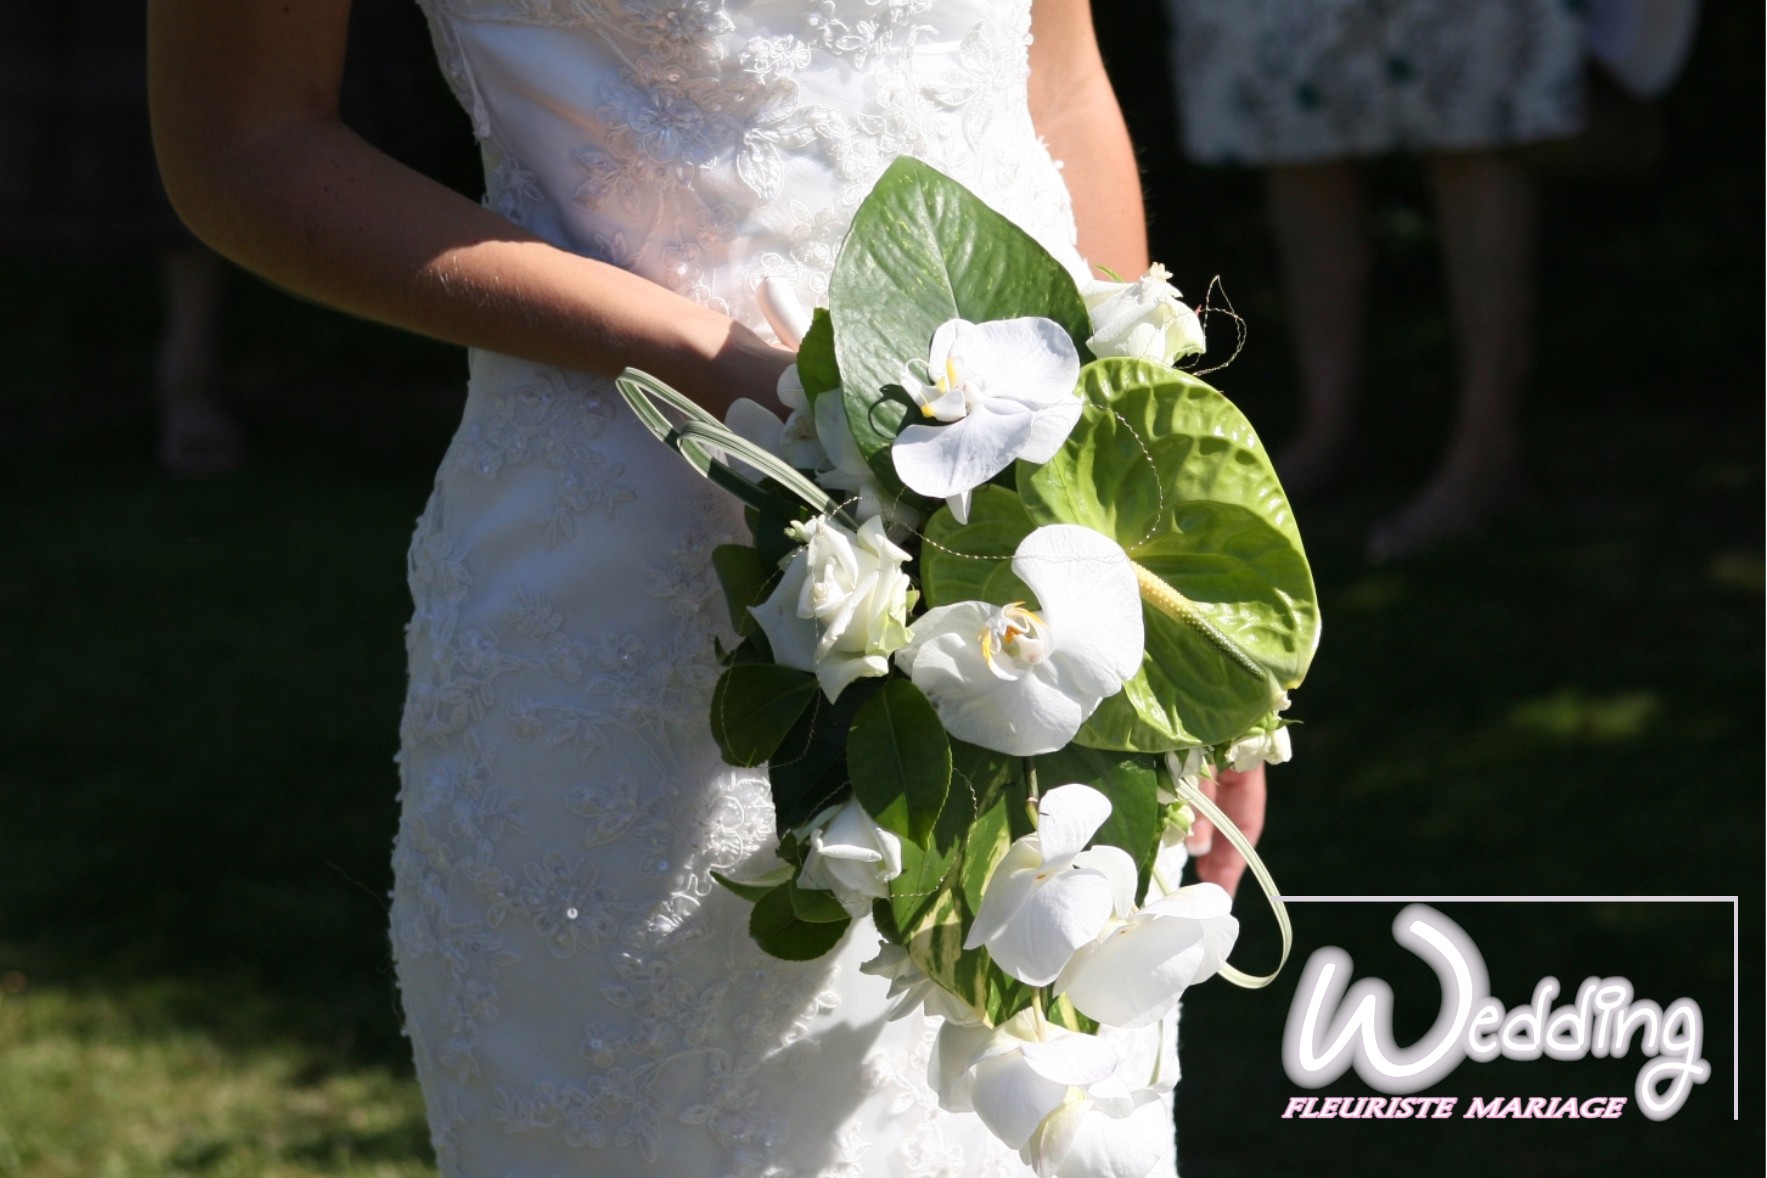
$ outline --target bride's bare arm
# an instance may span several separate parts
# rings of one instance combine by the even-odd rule
[[[1034,124],[1057,160],[1062,161],[1064,177],[1073,199],[1081,253],[1094,264],[1107,266],[1127,278],[1137,277],[1147,268],[1147,244],[1138,165],[1112,86],[1106,73],[1094,31],[1089,0],[1034,0],[1029,100]]]
[[[791,358],[740,325],[633,274],[555,247],[375,150],[341,124],[337,111],[350,0],[149,0],[149,61],[155,141],[168,193],[189,227],[217,251],[293,292],[348,312],[441,339],[576,369],[612,373],[628,365],[650,370],[719,413],[737,395],[769,400],[777,374]]]

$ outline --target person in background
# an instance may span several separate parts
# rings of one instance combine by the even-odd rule
[[[10,166],[0,173],[0,250],[58,260],[81,255],[115,258],[146,255],[158,260],[162,315],[153,362],[157,462],[166,473],[187,478],[216,477],[238,469],[245,456],[244,432],[224,399],[220,330],[233,268],[189,233],[166,200],[153,154],[147,107],[145,11],[141,0],[88,0],[78,5],[0,4],[0,149]],[[450,181],[476,168],[475,153],[458,145],[462,120],[435,68],[423,13],[408,0],[355,0],[350,13],[350,45],[373,66],[345,71],[342,117],[353,129],[403,163]]]
[[[95,253],[108,257],[148,253],[160,262],[163,314],[153,378],[158,427],[156,457],[164,470],[185,477],[217,476],[237,468],[244,454],[240,428],[216,397],[216,333],[225,273],[224,263],[183,228],[160,189],[147,123],[143,12],[138,1],[98,0],[76,6],[12,4],[0,12],[0,137],[9,166],[0,178],[0,247],[54,257]]]
[[[1314,495],[1340,480],[1353,460],[1363,381],[1370,246],[1365,224],[1361,160],[1398,150],[1423,156],[1434,198],[1458,358],[1456,410],[1447,450],[1425,488],[1406,506],[1374,527],[1367,541],[1371,560],[1397,559],[1473,529],[1517,497],[1522,486],[1518,407],[1530,369],[1536,200],[1533,179],[1512,150],[1519,145],[1575,135],[1582,126],[1585,46],[1583,5],[1567,0],[1406,0],[1167,0],[1174,26],[1173,57],[1186,154],[1194,163],[1262,167],[1299,359],[1303,399],[1302,431],[1276,462],[1291,495]]]

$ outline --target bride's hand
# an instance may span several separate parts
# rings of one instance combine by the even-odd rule
[[[1266,803],[1265,766],[1261,765],[1245,773],[1222,769],[1215,781],[1201,781],[1201,789],[1255,846],[1264,826]],[[1199,879],[1216,883],[1232,894],[1246,868],[1245,858],[1224,838],[1217,838],[1213,824],[1199,815],[1186,844],[1192,854]]]
[[[769,341],[742,324],[732,321],[725,348],[716,359],[719,387],[700,390],[684,390],[722,419],[734,400],[745,398],[756,402],[783,418],[788,412],[778,399],[778,385],[782,373],[795,362],[795,351]]]

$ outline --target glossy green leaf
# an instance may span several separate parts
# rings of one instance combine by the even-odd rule
[[[968,524],[959,524],[949,508],[941,507],[926,524],[921,556],[922,590],[928,608],[966,600],[979,600],[1002,606],[1012,602],[1034,602],[1034,596],[1011,568],[1011,559],[1019,544],[1036,527],[1015,491],[995,486],[982,486],[973,493]]]
[[[839,943],[850,922],[845,916],[840,921],[820,922],[806,921],[798,916],[791,897],[793,885],[787,882],[765,894],[756,904],[750,915],[749,926],[750,937],[766,952],[783,960],[806,961],[821,957]]]
[[[711,730],[727,763],[750,768],[767,762],[819,692],[814,674],[770,663],[740,663],[723,672],[714,690],[711,713]]]
[[[861,706],[881,684],[881,679],[861,679],[848,686],[833,704],[818,690],[778,747],[768,766],[778,830],[782,834],[805,823],[826,807],[842,801],[851,793],[846,748],[850,725]]]
[[[816,308],[813,312],[811,326],[801,343],[797,356],[799,377],[811,402],[821,393],[840,387],[840,377],[836,359],[832,321],[826,309]]]
[[[758,624],[749,612],[749,607],[761,604],[768,596],[770,585],[779,572],[777,563],[770,563],[752,546],[731,544],[714,547],[712,554],[712,563],[724,592],[732,625],[738,634],[746,636],[760,631]]]
[[[830,302],[838,361],[851,430],[873,471],[888,490],[901,491],[889,450],[909,406],[904,394],[885,391],[900,384],[905,364],[926,359],[935,329],[955,317],[979,322],[1033,315],[1055,319],[1070,333],[1084,360],[1091,330],[1088,315],[1071,274],[1035,240],[958,183],[922,162],[903,156],[890,165],[857,210],[831,279]]]
[[[922,692],[905,678],[890,678],[859,710],[850,731],[847,752],[854,794],[867,813],[885,829],[923,846],[927,845],[951,784],[952,762],[949,740],[933,706]]]
[[[1143,592],[1148,649],[1141,670],[1119,695],[1106,699],[1076,739],[1089,746],[1147,752],[1218,743],[1237,737],[1304,677],[1319,638],[1319,616],[1310,568],[1285,495],[1257,436],[1238,409],[1199,379],[1145,362],[1115,359],[1089,364],[1080,380],[1089,404],[1065,446],[1041,469],[1019,464],[1019,494],[1034,522],[1082,524],[1115,538],[1150,579]]]

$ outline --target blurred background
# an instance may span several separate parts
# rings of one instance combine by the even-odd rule
[[[0,24],[0,307],[0,1011],[0,1176],[431,1174],[422,1110],[398,1022],[385,929],[405,620],[404,547],[464,398],[458,351],[339,317],[202,258],[159,207],[140,112],[139,5],[8,6]],[[1435,976],[1390,941],[1394,904],[1297,906],[1297,958],[1270,991],[1204,987],[1187,1001],[1179,1141],[1184,1174],[1663,1174],[1697,1157],[1707,1173],[1742,1173],[1761,1145],[1763,743],[1762,8],[1710,2],[1683,74],[1648,103],[1593,81],[1580,138],[1553,138],[1505,156],[1539,198],[1531,366],[1511,394],[1521,476],[1475,523],[1381,547],[1459,435],[1456,338],[1431,164],[1391,151],[1360,163],[1354,225],[1367,249],[1365,351],[1336,469],[1297,504],[1328,621],[1320,657],[1295,706],[1297,760],[1273,774],[1266,858],[1290,894],[1740,895],[1741,1122],[1733,1122],[1730,905],[1491,905],[1448,908],[1484,951],[1497,997],[1525,1003],[1537,978],[1623,974],[1660,1003],[1691,995],[1705,1010],[1711,1078],[1668,1123],[1285,1122],[1280,1033],[1307,952],[1334,943],[1395,987],[1401,1043],[1434,1020]],[[1209,378],[1243,406],[1277,454],[1323,420],[1291,340],[1298,321],[1259,169],[1189,163],[1169,81],[1169,6],[1161,0],[1096,4],[1100,34],[1144,163],[1154,254],[1196,302],[1216,275],[1249,333],[1243,354]],[[357,0],[347,116],[377,143],[466,193],[479,191],[470,133],[434,68],[418,8],[401,0]],[[1465,1064],[1437,1094],[1629,1094],[1640,1060]],[[1248,966],[1274,960],[1274,932],[1251,892],[1240,901]],[[1233,326],[1212,317],[1213,365]],[[1321,1094],[1366,1094],[1352,1079]]]

